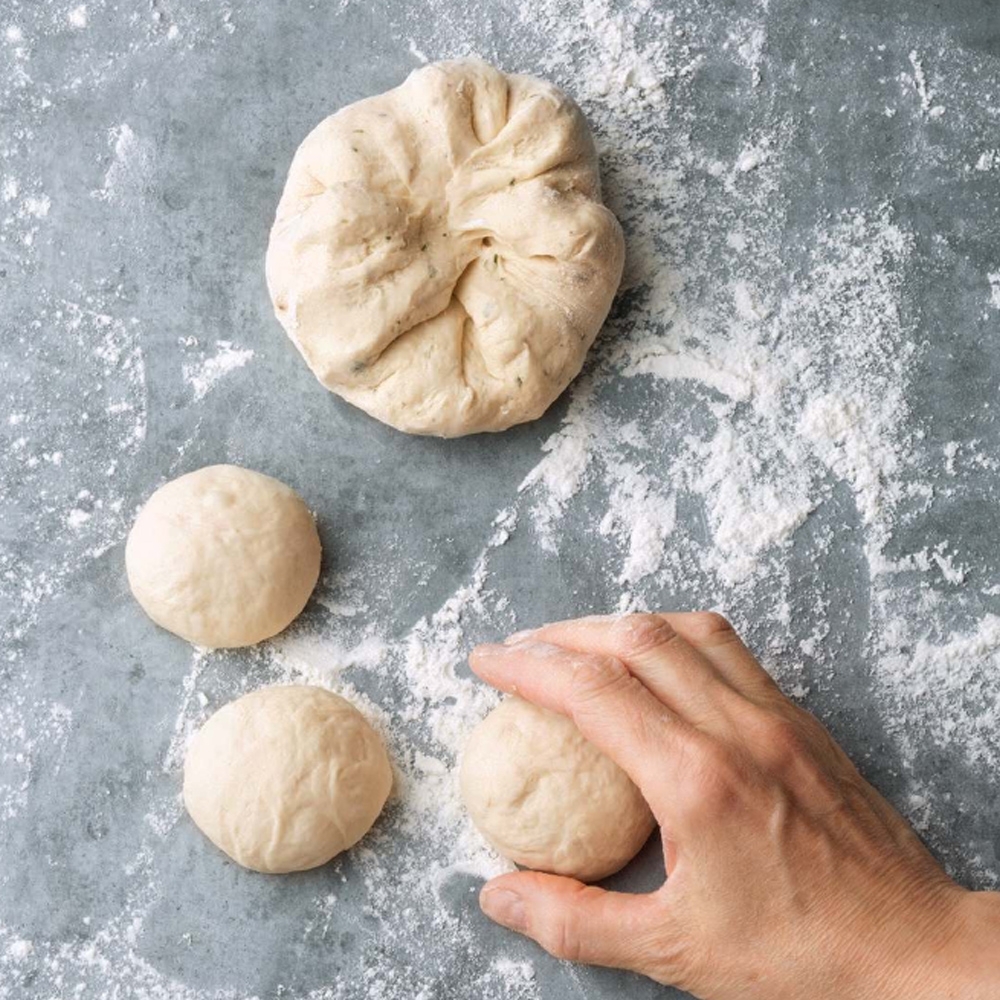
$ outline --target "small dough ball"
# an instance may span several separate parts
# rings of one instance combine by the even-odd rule
[[[267,688],[244,696],[224,706],[209,719],[191,741],[184,764],[183,799],[192,820],[211,841],[240,865],[264,873],[285,873],[319,867],[360,840],[378,817],[392,786],[392,770],[382,741],[360,712],[346,700],[320,687],[292,685]]]
[[[215,465],[179,477],[157,490],[143,507],[129,535],[125,553],[127,574],[132,593],[155,623],[197,645],[213,648],[241,647],[259,642],[285,629],[302,611],[318,580],[322,548],[313,518],[302,499],[286,485],[265,475],[232,465]]]
[[[628,775],[583,737],[571,720],[512,696],[487,716],[473,732],[464,752],[460,772],[461,796],[477,828],[498,852],[521,866],[573,877],[589,883],[618,871],[639,851],[656,825],[653,814]]]
[[[403,431],[449,437],[503,429],[539,417],[573,380],[607,315],[621,278],[625,247],[619,223],[602,202],[598,160],[590,130],[576,103],[550,83],[528,76],[506,74],[479,60],[439,62],[416,70],[397,88],[345,107],[319,124],[303,141],[291,165],[267,250],[267,282],[277,317],[321,384],[376,418]]]

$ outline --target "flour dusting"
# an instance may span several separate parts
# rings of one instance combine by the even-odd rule
[[[183,368],[184,378],[191,387],[194,400],[198,401],[204,398],[220,379],[247,364],[254,356],[254,350],[237,348],[230,341],[218,341],[215,346],[216,353],[195,363],[185,364]]]

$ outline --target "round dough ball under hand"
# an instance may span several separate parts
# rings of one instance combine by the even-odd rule
[[[597,156],[588,126],[574,102],[550,83],[527,76],[505,74],[477,59],[436,63],[414,71],[400,87],[348,106],[320,123],[305,139],[293,159],[267,250],[267,281],[277,317],[321,383],[376,418],[403,431],[448,437],[506,428],[539,417],[576,376],[608,312],[621,278],[624,256],[623,232],[613,214],[602,204]]]
[[[319,867],[361,839],[379,815],[392,787],[392,769],[380,738],[358,710],[344,699],[320,687],[292,685],[261,689],[226,705],[208,720],[191,741],[185,758],[183,794],[185,806],[193,821],[212,842],[240,865],[264,873],[285,873]]]
[[[301,498],[289,487],[266,475],[231,465],[215,465],[181,476],[158,489],[142,508],[129,535],[125,553],[127,574],[133,595],[153,622],[197,645],[213,648],[241,647],[257,643],[282,631],[301,613],[319,578],[321,545],[313,517]]]
[[[499,853],[522,866],[593,882],[618,871],[639,851],[656,825],[651,811],[635,785],[621,769],[583,737],[571,720],[511,696],[483,720],[472,734],[464,752],[460,770],[460,793],[476,827]]]

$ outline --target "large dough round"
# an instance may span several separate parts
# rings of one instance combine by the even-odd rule
[[[600,879],[620,869],[640,850],[656,823],[641,793],[624,772],[582,736],[571,720],[512,696],[490,713],[474,731],[466,747],[460,769],[461,796],[476,826],[498,852],[524,867],[570,876],[588,882]]]
[[[229,464],[206,467],[167,483],[153,494],[137,518],[126,543],[126,567],[132,593],[154,622],[195,644],[212,648],[239,647],[256,643],[283,630],[303,609],[318,579],[321,556],[320,540],[311,513],[296,492],[271,477]]]
[[[608,312],[621,276],[624,254],[621,228],[602,202],[597,158],[587,123],[574,103],[551,84],[531,77],[505,74],[479,60],[436,63],[413,72],[400,87],[344,108],[318,125],[295,153],[267,252],[267,279],[276,314],[320,382],[380,420],[408,432],[452,436],[503,429],[540,416],[573,379]]]
[[[223,707],[210,718],[192,740],[185,759],[183,797],[191,818],[212,842],[242,866],[265,873],[282,873],[319,867],[360,840],[378,817],[392,786],[392,769],[380,738],[357,709],[342,698],[320,687],[294,685],[268,688],[248,694]]]

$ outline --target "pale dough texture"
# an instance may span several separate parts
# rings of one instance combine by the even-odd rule
[[[343,698],[319,687],[293,685],[268,688],[245,695],[216,712],[193,738],[185,759],[183,795],[186,809],[203,834],[239,864],[263,873],[282,873],[316,868],[356,843],[370,829],[386,801],[392,785],[392,770],[382,741],[358,710]]]
[[[570,720],[512,696],[491,712],[473,732],[464,752],[460,770],[461,796],[476,826],[499,853],[525,867],[574,877],[586,882],[596,881],[620,869],[640,850],[656,823],[637,787],[618,766],[586,740]]]
[[[435,63],[413,72],[400,87],[344,108],[315,127],[294,156],[267,252],[267,279],[276,314],[318,379],[328,388],[380,420],[408,432],[449,436],[502,429],[539,417],[575,377],[608,312],[621,277],[624,254],[621,226],[602,202],[597,157],[588,126],[576,105],[553,85],[531,77],[505,74],[478,60]]]
[[[206,467],[167,483],[153,494],[138,516],[126,543],[126,566],[131,591],[154,622],[197,645],[216,648],[247,646],[279,633],[301,612],[317,582],[321,558],[320,540],[311,513],[296,492],[271,477],[230,464]]]

